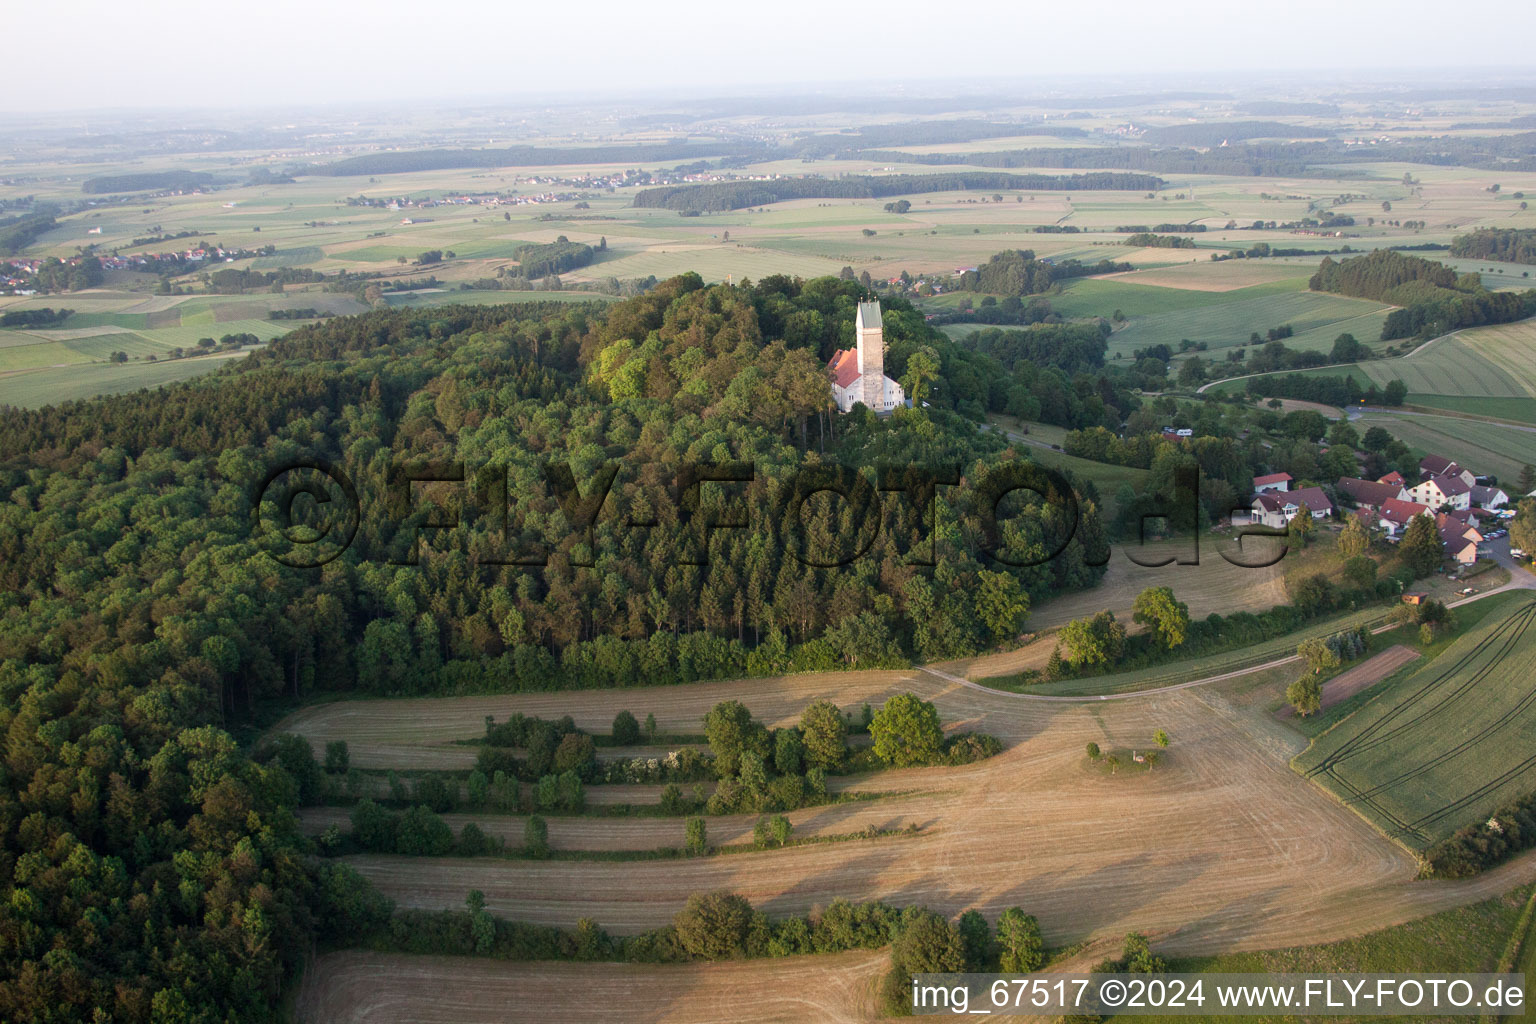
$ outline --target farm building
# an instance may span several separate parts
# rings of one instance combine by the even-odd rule
[[[842,412],[849,412],[855,404],[861,403],[878,415],[888,415],[896,408],[908,402],[900,384],[884,374],[883,327],[879,302],[859,302],[856,317],[856,349],[837,351],[828,363],[834,400]]]

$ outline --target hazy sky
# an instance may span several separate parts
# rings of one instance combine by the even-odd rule
[[[1254,70],[1316,70],[1320,81],[1368,69],[1425,69],[1422,85],[1434,85],[1434,68],[1504,67],[1536,71],[1530,50],[1536,4],[1448,5],[1442,0],[1195,0],[1183,3],[1107,0],[838,3],[824,0],[665,0],[538,2],[267,0],[261,3],[203,5],[87,0],[38,15],[47,31],[36,44],[7,47],[8,80],[27,84],[22,94],[33,109],[268,105],[377,99],[508,98],[570,92],[624,94],[696,89],[703,96],[834,82],[1093,74],[1230,72],[1234,89]]]

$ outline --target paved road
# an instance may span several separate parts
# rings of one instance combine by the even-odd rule
[[[1536,426],[1516,422],[1487,416],[1457,416],[1451,413],[1434,413],[1405,410],[1397,407],[1365,406],[1349,406],[1346,410],[1347,419],[1354,420],[1368,414],[1379,413],[1395,416],[1467,420],[1493,424],[1503,428],[1526,432],[1536,433]]]
[[[932,667],[923,667],[921,671],[955,684],[991,694],[1015,699],[1061,703],[1085,703],[1148,697],[1206,685],[1299,662],[1300,656],[1292,654],[1260,664],[1160,687],[1114,694],[1088,695],[1052,695],[1021,693],[997,689]],[[1451,608],[1511,590],[1536,590],[1536,575],[1515,562],[1509,554],[1507,538],[1493,543],[1488,551],[1494,560],[1510,572],[1510,580],[1504,585],[1446,603]],[[1379,634],[1396,627],[1383,625],[1372,629],[1373,634]]]
[[[1434,338],[1417,347],[1405,355],[1397,358],[1410,359],[1439,342],[1460,333],[1464,328]],[[1256,376],[1264,376],[1278,371],[1267,371],[1263,373],[1241,375],[1211,382],[1199,387],[1196,393],[1203,393],[1208,389],[1217,385],[1230,381],[1247,379]],[[1337,367],[1354,365],[1358,360],[1349,363],[1331,364],[1309,369],[1325,369]]]

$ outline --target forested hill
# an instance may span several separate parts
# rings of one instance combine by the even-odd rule
[[[1083,554],[1103,544],[1092,502],[1067,552],[1046,566],[1016,571],[978,560],[975,481],[1012,455],[972,419],[1018,381],[992,359],[953,347],[900,302],[886,306],[887,370],[926,394],[931,407],[879,421],[868,415],[828,417],[824,357],[850,342],[857,284],[770,278],[751,288],[707,287],[692,274],[609,308],[545,305],[381,311],[301,329],[230,370],[193,383],[0,418],[0,727],[5,739],[0,785],[0,938],[0,1020],[94,1020],[275,1020],[283,986],[314,939],[362,931],[388,909],[345,867],[308,861],[291,813],[319,773],[301,748],[243,752],[228,734],[267,708],[323,690],[411,694],[630,684],[944,658],[1013,638],[1033,597],[1097,580]],[[874,524],[813,498],[801,547],[779,536],[789,472],[829,461],[959,466],[966,481],[943,500],[934,569],[907,564],[929,550],[916,506],[892,492],[868,554],[844,568],[818,568],[798,560]],[[252,533],[252,495],[270,470],[303,458],[328,459],[357,483],[362,520],[353,544],[322,569],[285,568]],[[696,565],[696,537],[681,528],[667,486],[684,460],[756,462],[759,479],[743,488],[751,528],[718,530],[706,565]],[[454,488],[418,488],[410,508],[392,509],[386,484],[390,465],[465,462],[464,528],[423,542],[420,565],[400,565],[415,527],[461,503]],[[622,464],[590,539],[539,472],[543,462],[567,463],[584,494],[605,462]],[[1060,532],[1064,493],[1011,510],[1001,538],[1013,555],[1039,549]],[[486,465],[504,466],[517,511],[506,532],[479,481]],[[544,542],[547,568],[492,564]],[[1044,390],[1071,391],[1064,377],[1028,368]]]
[[[1460,328],[1513,321],[1536,315],[1536,290],[1488,292],[1477,273],[1461,274],[1441,263],[1387,249],[1378,249],[1368,254],[1337,261],[1326,255],[1308,284],[1310,289],[1381,301],[1404,307],[1392,311],[1383,323],[1381,341],[1412,337],[1427,338]]]
[[[816,176],[661,187],[642,190],[635,197],[634,206],[680,210],[721,211],[768,204],[793,199],[822,198],[869,198],[962,190],[1094,191],[1099,190],[1153,191],[1164,187],[1163,179],[1147,174],[1104,172],[1066,175],[1016,174],[977,171],[918,175],[898,174],[874,176],[850,175],[834,179]]]

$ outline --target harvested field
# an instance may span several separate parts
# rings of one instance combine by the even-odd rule
[[[1336,705],[1388,677],[1401,667],[1417,659],[1421,655],[1411,649],[1399,644],[1377,654],[1358,665],[1326,682],[1321,689],[1320,711]],[[1288,706],[1278,713],[1281,718],[1294,717],[1294,709]]]
[[[1181,265],[1100,276],[1100,280],[1118,280],[1128,283],[1198,291],[1225,292],[1257,285],[1304,278],[1297,266],[1263,261],[1238,260],[1211,262],[1207,250],[1169,250],[1172,256],[1191,255],[1192,262]]]
[[[964,768],[892,771],[867,779],[871,788],[946,792],[931,823],[917,836],[683,861],[525,863],[487,859],[432,859],[363,855],[349,860],[403,907],[458,907],[470,888],[482,890],[493,912],[518,919],[565,924],[589,915],[617,934],[664,924],[693,891],[730,887],[771,913],[804,912],[839,897],[925,904],[950,913],[972,906],[994,915],[1007,905],[1024,904],[1039,916],[1051,942],[1139,927],[1176,935],[1179,947],[1195,950],[1330,937],[1355,926],[1354,919],[1331,918],[1329,909],[1351,892],[1386,885],[1413,888],[1414,862],[1346,809],[1325,799],[1286,766],[1301,742],[1278,725],[1255,723],[1213,694],[1188,691],[1106,706],[1056,705],[1015,699],[929,678],[889,674],[890,683],[935,699],[945,720],[1000,735],[1010,747],[997,759]],[[724,695],[737,696],[772,721],[772,709],[801,705],[802,678],[667,689],[669,717],[696,717]],[[1144,746],[1159,726],[1176,738],[1167,763],[1150,773],[1113,778],[1084,768],[1081,751],[1088,739],[1113,748]],[[639,696],[630,690],[500,698],[508,710],[550,714],[553,700],[581,721],[605,721]],[[1153,834],[1186,836],[1176,848],[1147,843]],[[407,720],[421,716],[397,703],[380,705]],[[868,806],[876,814],[896,812],[898,799]],[[869,694],[873,678],[856,687]]]
[[[624,1021],[705,1024],[726,1020],[758,1024],[867,1021],[876,1017],[878,983],[890,963],[885,951],[856,951],[824,956],[694,965],[647,965],[580,963],[517,963],[450,957],[421,957],[347,950],[319,958],[306,973],[297,1001],[297,1018],[305,1024],[374,1024],[409,1021],[419,1024],[471,1024],[518,1021],[608,1024],[618,1014]]]
[[[940,818],[946,796],[932,794],[802,808],[788,813],[796,839],[847,835],[868,829],[895,830],[933,825]],[[684,817],[647,817],[613,818],[551,815],[546,818],[552,850],[608,851],[643,851],[684,846]],[[521,815],[448,813],[441,816],[456,833],[471,821],[492,837],[504,839],[512,849],[522,844],[527,818]],[[709,843],[714,846],[750,845],[758,814],[711,815],[707,820]],[[350,808],[312,807],[299,811],[300,827],[308,834],[318,834],[332,824],[344,831],[350,828]]]
[[[578,727],[593,732],[607,732],[617,711],[630,710],[640,719],[653,712],[661,731],[678,735],[700,730],[703,714],[716,702],[735,696],[745,700],[757,718],[772,726],[796,722],[806,705],[824,697],[853,710],[865,702],[880,703],[893,694],[909,689],[920,673],[914,671],[874,671],[812,675],[576,694],[570,692],[404,700],[342,701],[307,708],[286,718],[277,729],[304,735],[318,751],[329,741],[341,739],[348,741],[352,765],[366,769],[466,769],[474,764],[475,748],[452,741],[483,737],[486,714],[504,721],[514,710],[552,720],[571,713]]]

